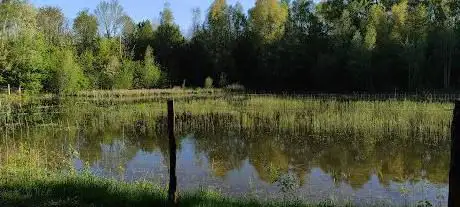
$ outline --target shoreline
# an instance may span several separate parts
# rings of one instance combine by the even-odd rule
[[[15,171],[14,176],[0,179],[0,205],[5,206],[112,206],[167,206],[167,189],[148,182],[135,182],[131,183],[96,177],[85,171],[81,173],[55,173],[44,170],[35,171],[16,168],[1,169],[3,175],[11,171]],[[218,192],[205,189],[191,191],[179,192],[179,205],[182,206],[291,206],[303,206],[308,207],[321,206],[343,206],[335,204],[333,201],[327,201],[316,203],[309,203],[297,200],[290,200],[276,201],[260,200],[250,197],[234,198],[225,196]],[[354,206],[348,203],[347,206]]]

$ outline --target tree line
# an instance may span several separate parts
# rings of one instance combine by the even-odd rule
[[[118,89],[151,88],[179,86],[190,87],[226,87],[237,84],[253,90],[280,91],[308,91],[341,92],[364,91],[371,92],[433,90],[456,90],[460,85],[460,58],[460,43],[457,39],[460,34],[460,2],[453,0],[333,0],[316,2],[309,0],[256,0],[254,7],[247,11],[238,3],[230,5],[224,0],[215,0],[206,11],[204,21],[200,9],[193,9],[191,17],[193,21],[187,34],[183,34],[175,22],[173,13],[167,4],[163,9],[158,24],[147,20],[136,22],[125,13],[123,8],[117,0],[101,1],[94,11],[82,10],[72,22],[67,19],[60,8],[48,6],[37,8],[24,0],[2,0],[0,4],[0,85],[9,84],[22,87],[31,92],[73,93],[79,90],[94,89]]]

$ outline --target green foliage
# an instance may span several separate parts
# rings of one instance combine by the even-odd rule
[[[287,5],[283,4],[276,0],[257,0],[254,8],[249,11],[250,17],[251,26],[255,33],[259,35],[262,40],[269,43],[273,41],[277,40],[283,36],[285,27],[284,28],[288,15],[288,9]]]
[[[95,50],[97,45],[96,43],[97,39],[98,25],[96,16],[91,14],[86,10],[79,12],[73,23],[73,30],[76,36],[74,36],[79,54],[85,51],[90,50]]]
[[[20,40],[11,44],[12,48],[9,52],[8,58],[9,62],[9,65],[7,65],[5,72],[6,81],[16,86],[20,86],[27,90],[31,92],[37,92],[41,90],[42,86],[41,82],[43,79],[45,73],[42,68],[43,64],[43,60],[40,54],[43,50],[43,39],[37,38],[38,37],[33,38],[32,36],[23,36]]]
[[[90,50],[85,50],[79,57],[78,61],[86,77],[88,77],[88,83],[90,88],[97,88],[98,84],[98,72],[95,68],[96,64],[95,63],[96,60],[92,51]]]
[[[364,45],[366,49],[371,50],[375,48],[377,42],[377,38],[379,25],[381,22],[382,16],[384,16],[384,13],[383,8],[377,5],[373,5],[370,10],[370,13],[368,21],[366,28],[366,31],[364,39]]]
[[[175,24],[169,23],[166,21],[162,21],[162,24],[159,25],[154,34],[155,37],[151,46],[154,48],[154,54],[158,63],[167,72],[167,76],[170,80],[173,77],[177,77],[182,71],[180,67],[182,62],[181,59],[184,56],[181,56],[182,49],[184,46],[185,39],[181,33],[179,26]],[[177,79],[178,82],[182,81],[181,79]]]
[[[146,51],[148,46],[149,46],[154,39],[154,32],[152,24],[150,21],[144,21],[139,23],[138,22],[135,34],[134,44],[135,46],[133,47],[134,53],[134,59],[137,60],[143,60]]]
[[[115,78],[121,70],[121,64],[119,59],[118,48],[118,44],[117,40],[113,39],[104,39],[99,42],[95,66],[97,70],[96,69],[98,87],[105,89],[112,89],[114,86],[114,82]]]
[[[45,44],[43,35],[38,32],[35,19],[36,12],[30,4],[21,2],[12,1],[8,3],[0,4],[0,65],[1,75],[6,82],[16,87],[20,86],[32,92],[37,92],[41,90],[42,86],[41,82],[44,75],[42,53],[45,49]]]
[[[133,50],[135,49],[137,44],[136,41],[136,25],[133,19],[126,15],[123,18],[123,28],[121,36],[121,42],[123,46],[124,52],[124,57],[132,57],[135,55]]]
[[[57,46],[61,46],[64,42],[64,36],[65,38],[64,31],[65,17],[60,8],[56,7],[43,7],[39,9],[37,16],[37,26],[39,30],[43,33],[46,40],[48,44]]]
[[[112,56],[117,56],[119,55],[118,50],[119,44],[117,40],[115,39],[107,39],[105,38],[99,41],[98,40],[97,57],[99,62],[103,64],[107,63]]]
[[[58,62],[55,73],[54,82],[56,85],[55,92],[61,94],[73,94],[79,91],[88,87],[88,80],[84,75],[83,71],[80,67],[75,60],[72,50],[66,49],[62,49],[64,50],[58,52],[58,54],[54,54],[58,57]]]
[[[47,6],[37,9],[25,1],[14,0],[0,3],[0,76],[4,85],[8,83],[15,87],[21,87],[30,92],[56,91],[51,82],[58,65],[53,54],[60,50],[71,50],[77,63],[87,78],[90,89],[132,88],[152,88],[164,84],[169,86],[180,85],[186,80],[187,86],[203,86],[203,77],[211,76],[216,78],[216,86],[223,87],[229,83],[238,82],[253,90],[280,91],[292,90],[299,91],[347,92],[358,91],[389,91],[454,90],[460,88],[460,59],[456,58],[460,53],[460,41],[455,40],[460,34],[460,5],[453,0],[421,1],[400,0],[396,1],[340,0],[319,1],[305,0],[257,0],[253,8],[242,8],[241,4],[229,5],[226,0],[215,0],[210,4],[205,20],[201,21],[200,10],[194,10],[191,36],[185,39],[174,19],[173,11],[166,5],[160,15],[160,24],[155,26],[149,21],[134,22],[125,12],[118,0],[102,1],[93,13],[86,10],[79,12],[71,28],[67,27],[65,18],[60,8]],[[152,58],[145,56],[148,46],[152,47]],[[144,61],[141,68],[138,63],[130,64],[139,61]],[[132,67],[131,72],[123,70]]]
[[[408,16],[407,12],[408,2],[407,0],[403,0],[397,4],[393,5],[391,9],[393,16],[392,14],[393,21],[392,38],[401,43],[406,40],[405,39],[406,31],[406,25],[405,27],[407,16]]]
[[[204,82],[204,88],[213,88],[213,79],[211,77],[207,77]]]
[[[171,9],[170,9],[168,4],[165,4],[164,8],[162,12],[160,12],[160,24],[163,25],[172,25],[174,21],[174,17]]]
[[[133,87],[134,75],[134,71],[141,65],[136,61],[132,61],[128,59],[125,59],[122,64],[122,67],[120,72],[116,75],[114,83],[114,88],[117,89],[132,89]]]
[[[113,89],[115,86],[115,81],[121,72],[122,66],[119,59],[115,56],[111,56],[108,62],[103,69],[100,79],[100,86],[104,89]]]
[[[208,18],[208,23],[210,26],[211,30],[221,30],[218,32],[228,32],[230,28],[228,24],[230,23],[229,20],[228,6],[226,2],[226,0],[215,0],[212,4],[209,11]]]
[[[148,46],[146,51],[145,52],[143,64],[141,67],[137,67],[135,71],[135,82],[134,84],[136,88],[149,88],[158,87],[160,83],[161,77],[162,76],[159,67],[155,61],[153,54],[152,47]]]

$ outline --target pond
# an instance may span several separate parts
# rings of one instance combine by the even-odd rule
[[[248,196],[263,199],[299,199],[311,202],[329,200],[340,202],[349,202],[360,205],[383,203],[397,205],[413,205],[420,201],[427,201],[436,206],[447,205],[449,158],[449,141],[431,141],[417,137],[430,135],[409,132],[413,137],[399,138],[405,133],[388,133],[379,138],[366,138],[374,135],[357,131],[319,133],[314,130],[301,130],[297,127],[280,127],[281,121],[274,125],[266,120],[264,127],[256,127],[255,120],[265,120],[263,112],[256,116],[248,115],[253,108],[245,108],[252,104],[238,105],[234,108],[209,106],[215,110],[202,112],[191,108],[195,105],[215,103],[211,101],[188,100],[178,104],[176,137],[178,142],[177,163],[178,188],[181,192],[203,188],[216,190],[226,195],[237,197]],[[85,103],[78,99],[63,102],[16,105],[3,105],[4,117],[0,147],[4,149],[26,143],[31,147],[44,147],[46,152],[50,152],[47,162],[59,164],[61,159],[69,158],[73,167],[80,171],[86,170],[98,176],[129,181],[146,181],[165,186],[168,181],[168,138],[165,127],[164,101],[159,100],[146,103]],[[251,127],[245,127],[245,123],[252,123]]]

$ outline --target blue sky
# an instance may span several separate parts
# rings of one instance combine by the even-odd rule
[[[165,0],[119,0],[128,15],[132,17],[135,21],[139,21],[147,19],[150,20],[158,20],[159,13],[164,6]],[[203,15],[213,1],[211,0],[168,0],[175,17],[175,22],[180,25],[182,31],[186,32],[189,28],[191,24],[192,14],[192,9],[198,7],[201,9]],[[79,11],[86,8],[93,12],[97,5],[102,0],[30,0],[31,3],[38,7],[46,5],[57,6],[61,8],[66,16],[70,20],[74,19]],[[254,6],[255,0],[227,0],[227,4],[233,4],[239,1],[243,6],[245,11]]]

